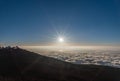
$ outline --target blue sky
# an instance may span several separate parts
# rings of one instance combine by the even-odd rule
[[[57,36],[56,30],[58,32],[65,32],[65,38],[68,40],[65,42],[78,43],[84,43],[89,44],[87,43],[94,44],[107,44],[105,43],[112,44],[120,44],[120,1],[118,0],[0,0],[0,43],[5,43],[12,44],[17,43],[24,44],[31,43],[35,44],[46,43],[50,43],[54,41],[55,41],[54,36]]]

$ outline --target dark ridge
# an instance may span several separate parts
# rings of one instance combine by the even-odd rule
[[[40,55],[39,54],[27,51],[18,47],[5,47],[7,48],[0,47],[0,81],[120,81],[120,68],[109,67],[107,66],[89,65],[78,65],[70,63],[69,63],[52,58]]]

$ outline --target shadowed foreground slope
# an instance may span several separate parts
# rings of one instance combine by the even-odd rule
[[[1,48],[0,51],[0,81],[120,81],[120,68],[116,68],[103,66],[91,65],[77,65],[61,61],[53,58],[47,57],[31,52],[18,48]]]

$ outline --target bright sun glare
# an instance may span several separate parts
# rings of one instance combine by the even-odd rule
[[[64,38],[60,37],[59,36],[58,40],[60,43],[64,42]]]

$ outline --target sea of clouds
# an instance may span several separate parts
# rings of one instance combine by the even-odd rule
[[[53,47],[45,46],[41,47],[40,46],[36,47],[30,47],[26,48],[26,49],[40,54],[43,55],[51,57],[64,61],[73,63],[78,64],[88,64],[103,65],[108,66],[119,67],[120,69],[120,48],[116,47],[92,47],[88,46],[80,47],[76,46],[78,47],[62,47],[64,46],[58,47]]]

